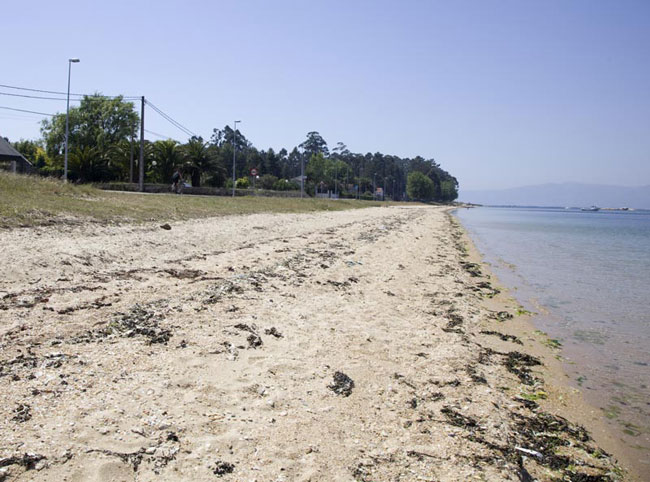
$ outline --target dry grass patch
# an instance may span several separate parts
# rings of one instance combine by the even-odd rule
[[[161,222],[206,217],[267,212],[304,212],[344,210],[382,205],[387,203],[350,200],[338,200],[256,197],[239,197],[179,196],[171,194],[147,194],[103,191],[88,185],[65,184],[58,180],[29,176],[0,173],[0,228],[8,228],[58,224],[74,224],[93,222],[109,224],[152,221]]]

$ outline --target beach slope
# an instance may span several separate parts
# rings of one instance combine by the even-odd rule
[[[0,231],[4,255],[3,277],[0,282],[0,480],[102,481],[115,480],[377,481],[544,480],[621,480],[620,471],[583,428],[538,405],[547,390],[541,374],[543,360],[527,353],[521,339],[507,331],[518,315],[514,309],[489,308],[484,302],[498,292],[479,264],[469,260],[461,229],[454,223],[446,207],[394,207],[302,214],[256,214],[174,222],[162,229],[157,225],[35,227]]]

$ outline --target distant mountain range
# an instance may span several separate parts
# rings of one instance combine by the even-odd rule
[[[573,183],[545,184],[528,186],[499,190],[460,190],[459,201],[490,205],[548,206],[573,207],[582,207],[595,205],[601,207],[620,208],[618,207],[645,208],[650,209],[650,185],[634,187]]]

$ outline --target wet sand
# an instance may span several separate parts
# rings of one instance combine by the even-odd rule
[[[593,480],[619,480],[619,472],[604,453],[618,448],[596,424],[576,394],[564,389],[551,352],[537,337],[525,316],[517,316],[516,303],[499,291],[445,207],[387,207],[329,213],[234,216],[174,223],[169,230],[149,226],[32,228],[1,232],[5,266],[0,288],[0,480],[250,480],[265,481],[522,480],[588,476]],[[598,446],[576,422],[586,423],[598,439]]]

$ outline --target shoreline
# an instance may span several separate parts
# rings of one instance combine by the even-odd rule
[[[581,390],[570,385],[569,376],[562,365],[559,347],[555,347],[547,336],[539,330],[534,321],[536,315],[526,311],[525,313],[504,324],[504,332],[524,340],[527,352],[544,360],[542,370],[547,398],[539,400],[540,406],[559,414],[585,427],[601,448],[615,456],[627,473],[626,480],[641,482],[643,478],[638,474],[632,459],[627,455],[625,444],[617,438],[605,421],[600,409],[586,401]],[[492,281],[499,289],[500,293],[484,302],[488,309],[516,311],[523,308],[509,288],[502,284],[489,263],[486,262],[462,222],[453,212],[449,213],[462,231],[464,241],[468,247],[470,261],[479,263],[486,274],[486,278]]]
[[[623,475],[581,427],[544,409],[538,357],[521,351],[530,341],[502,331],[519,322],[514,304],[503,314],[482,304],[496,289],[469,255],[462,231],[446,207],[395,206],[323,213],[232,216],[188,221],[160,228],[160,222],[145,226],[68,227],[62,232],[55,227],[0,232],[6,256],[6,278],[0,281],[0,417],[6,430],[0,442],[0,478],[19,481],[146,480],[268,480],[388,482],[400,477],[442,481],[482,479],[512,481],[580,477],[603,481],[620,481]]]

